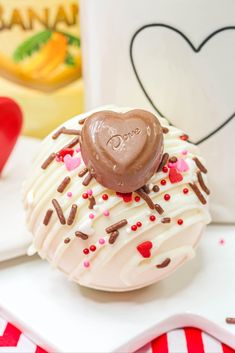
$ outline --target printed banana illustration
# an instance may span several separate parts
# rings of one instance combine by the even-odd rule
[[[67,42],[66,37],[59,33],[53,33],[52,36],[46,44],[42,48],[42,49],[33,56],[32,59],[26,60],[28,62],[24,64],[24,69],[25,73],[31,74],[35,77],[42,77],[47,75],[51,73],[57,67],[64,62],[66,56],[67,48]]]
[[[64,86],[80,77],[81,77],[81,59],[80,42],[79,38],[73,36],[67,33],[48,30],[41,32],[30,38],[19,46],[14,53],[13,60],[2,55],[0,57],[0,75],[10,80],[18,83],[22,85],[44,91],[51,91]],[[72,46],[76,55],[72,55],[69,50]]]

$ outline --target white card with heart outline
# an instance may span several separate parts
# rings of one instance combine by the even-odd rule
[[[87,108],[93,108],[98,105],[111,104],[147,108],[158,114],[166,117],[170,122],[186,131],[190,136],[191,141],[199,144],[207,161],[212,192],[211,205],[213,220],[217,222],[235,222],[235,206],[234,197],[235,179],[235,168],[231,160],[231,154],[235,149],[235,71],[234,67],[235,51],[235,2],[230,0],[222,1],[216,0],[190,1],[150,0],[146,1],[136,0],[103,0],[98,3],[94,0],[81,0],[81,19],[83,39],[84,72],[87,95]]]

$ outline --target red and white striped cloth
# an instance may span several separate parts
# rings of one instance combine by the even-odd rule
[[[47,353],[47,352],[33,342],[24,335],[20,330],[10,323],[0,317],[0,353]]]
[[[150,343],[138,350],[136,353],[235,353],[235,351],[224,344],[220,342],[198,329],[194,328],[185,328],[171,331],[157,338]],[[20,330],[10,323],[0,317],[0,353],[47,353],[45,350],[38,346],[24,335]]]
[[[235,350],[232,349],[201,330],[196,328],[187,327],[185,328],[173,330],[163,335],[158,337],[148,344],[137,351],[136,353],[235,353]]]

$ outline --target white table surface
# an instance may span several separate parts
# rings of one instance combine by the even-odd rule
[[[21,189],[22,183],[25,177],[38,148],[40,141],[32,138],[21,137],[18,142],[0,178],[0,261],[2,261],[22,255],[26,253],[27,248],[31,241],[31,236],[28,232],[25,225],[25,219],[21,199]]]
[[[131,352],[164,331],[186,325],[196,326],[205,330],[235,348],[235,325],[227,325],[224,320],[228,316],[235,316],[235,226],[209,226],[195,258],[170,277],[160,283],[141,290],[127,293],[106,293],[80,287],[73,283],[67,281],[64,275],[53,269],[45,262],[36,257],[32,258],[23,257],[0,264],[0,277],[1,281],[0,300],[0,313],[14,321],[38,343],[51,350],[65,352]],[[220,239],[224,239],[224,245],[220,245]]]

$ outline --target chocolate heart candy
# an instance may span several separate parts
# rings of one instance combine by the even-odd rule
[[[87,167],[99,183],[108,188],[120,192],[125,193],[134,191],[138,189],[148,182],[152,175],[156,172],[161,160],[163,149],[163,135],[161,126],[157,118],[151,113],[144,110],[137,109],[123,113],[119,113],[111,111],[100,111],[93,114],[87,118],[83,127],[81,135],[81,151],[83,159]]]

